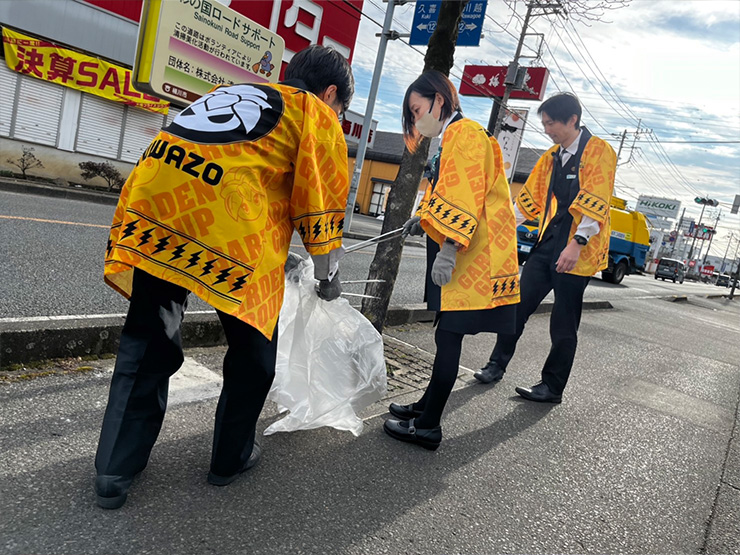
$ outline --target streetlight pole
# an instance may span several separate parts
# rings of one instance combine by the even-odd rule
[[[393,40],[399,38],[399,34],[390,30],[393,19],[395,4],[403,4],[408,0],[389,0],[387,7],[373,74],[366,107],[362,130],[355,158],[355,163],[346,206],[344,222],[344,231],[349,232],[364,161],[372,120],[373,112],[378,90],[388,40]]]

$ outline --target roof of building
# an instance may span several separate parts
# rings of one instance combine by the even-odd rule
[[[382,131],[376,131],[374,144],[373,148],[367,149],[365,158],[369,160],[400,164],[405,146],[402,134]],[[440,140],[439,138],[433,138],[429,151],[428,159],[431,159],[437,151]],[[349,157],[355,157],[357,150],[357,145],[348,144],[348,153]]]
[[[368,148],[366,152],[366,159],[377,161],[400,164],[404,149],[403,135],[400,133],[377,131],[373,148]],[[513,181],[525,182],[539,158],[545,151],[526,147],[521,147],[518,158]],[[435,137],[429,150],[429,160],[436,153],[440,139]],[[349,144],[348,153],[350,157],[355,157],[357,150],[357,145]]]

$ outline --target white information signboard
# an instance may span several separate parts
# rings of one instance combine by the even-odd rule
[[[505,110],[504,118],[502,124],[501,129],[497,138],[502,150],[505,171],[507,179],[511,181],[514,174],[521,144],[524,129],[529,109],[514,108]]]
[[[180,105],[187,105],[220,84],[278,82],[285,44],[281,37],[217,1],[171,0],[144,0],[134,70],[134,83],[137,89]]]

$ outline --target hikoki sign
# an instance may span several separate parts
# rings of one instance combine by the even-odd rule
[[[58,84],[115,101],[157,113],[168,114],[169,103],[135,90],[132,85],[132,74],[131,70],[73,50],[65,48],[50,42],[32,37],[4,27],[2,31],[5,59],[9,68],[19,73]]]
[[[681,206],[681,202],[671,199],[646,196],[640,195],[637,202],[636,211],[640,212],[649,216],[655,216],[669,218],[676,218]]]

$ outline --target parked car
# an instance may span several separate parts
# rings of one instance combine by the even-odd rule
[[[729,287],[730,285],[730,276],[725,274],[720,274],[717,278],[715,285],[720,286]]]
[[[682,261],[668,258],[662,258],[659,262],[654,277],[656,280],[660,278],[664,281],[670,279],[674,282],[684,283],[686,268]]]

